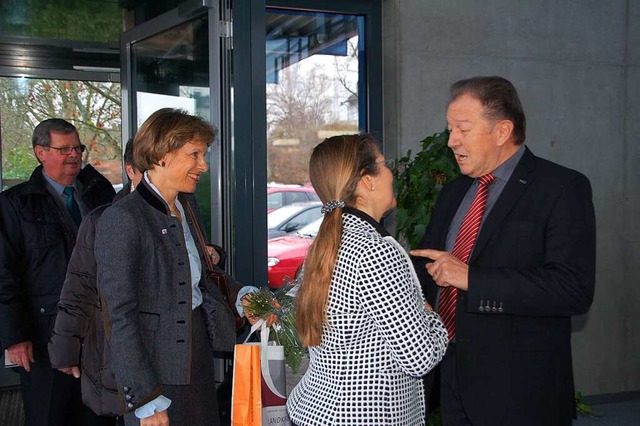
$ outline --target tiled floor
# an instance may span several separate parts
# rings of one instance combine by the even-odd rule
[[[22,408],[22,402],[20,390],[5,390],[0,392],[0,425],[5,426],[20,426],[24,424],[24,416]]]

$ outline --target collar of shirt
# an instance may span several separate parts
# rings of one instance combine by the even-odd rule
[[[491,172],[495,177],[495,178],[505,182],[510,178],[516,166],[524,154],[525,151],[524,144],[519,147],[518,151],[499,166],[495,170]]]
[[[56,194],[63,198],[63,192],[66,186],[59,183],[54,180],[49,176],[45,173],[44,168],[42,172],[45,179],[54,190]],[[74,184],[72,186],[76,187],[75,182],[74,180]],[[77,187],[76,190],[77,192]]]
[[[162,200],[169,206],[169,205],[168,201],[164,199],[164,198],[157,187],[152,183],[148,177],[148,174],[146,170],[143,175],[144,180],[146,181],[149,186],[159,197]],[[177,201],[177,197],[176,200],[176,205],[178,204]],[[167,206],[167,210],[169,210],[169,209]]]

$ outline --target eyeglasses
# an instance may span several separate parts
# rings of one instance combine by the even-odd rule
[[[391,159],[384,159],[386,160],[381,160],[376,162],[376,164],[384,164],[388,169],[393,170],[395,165],[395,160]]]
[[[86,149],[86,145],[82,144],[78,146],[70,146],[58,147],[46,146],[43,148],[48,148],[56,150],[62,155],[67,155],[71,154],[72,150],[79,154],[84,152]]]

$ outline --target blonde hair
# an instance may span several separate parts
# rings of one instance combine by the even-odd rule
[[[376,160],[381,151],[377,143],[370,135],[344,135],[328,138],[313,149],[309,165],[310,180],[317,194],[325,205],[332,201],[344,201],[345,205],[354,207],[356,203],[356,186],[363,175],[378,175],[379,169]],[[338,207],[326,214],[315,239],[309,250],[304,265],[303,280],[296,297],[296,326],[302,343],[306,346],[316,346],[320,344],[323,325],[326,321],[326,308],[328,301],[330,283],[342,236],[342,208]]]
[[[192,115],[181,109],[163,108],[153,113],[142,125],[135,136],[133,144],[133,165],[142,172],[154,168],[166,154],[179,149],[187,143],[196,140],[203,142],[210,146],[217,134],[217,129],[200,117]]]

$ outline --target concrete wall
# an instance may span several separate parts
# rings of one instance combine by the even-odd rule
[[[385,135],[389,158],[395,154],[391,141],[397,141],[398,154],[419,148],[419,141],[428,135],[445,129],[449,85],[456,80],[477,75],[501,75],[512,81],[518,90],[528,119],[527,144],[535,154],[585,173],[592,182],[597,220],[597,277],[595,301],[589,313],[574,320],[573,348],[576,389],[590,395],[640,390],[640,326],[640,168],[640,2],[630,0],[590,1],[574,0],[486,0],[482,2],[466,0],[383,0],[385,95]]]

